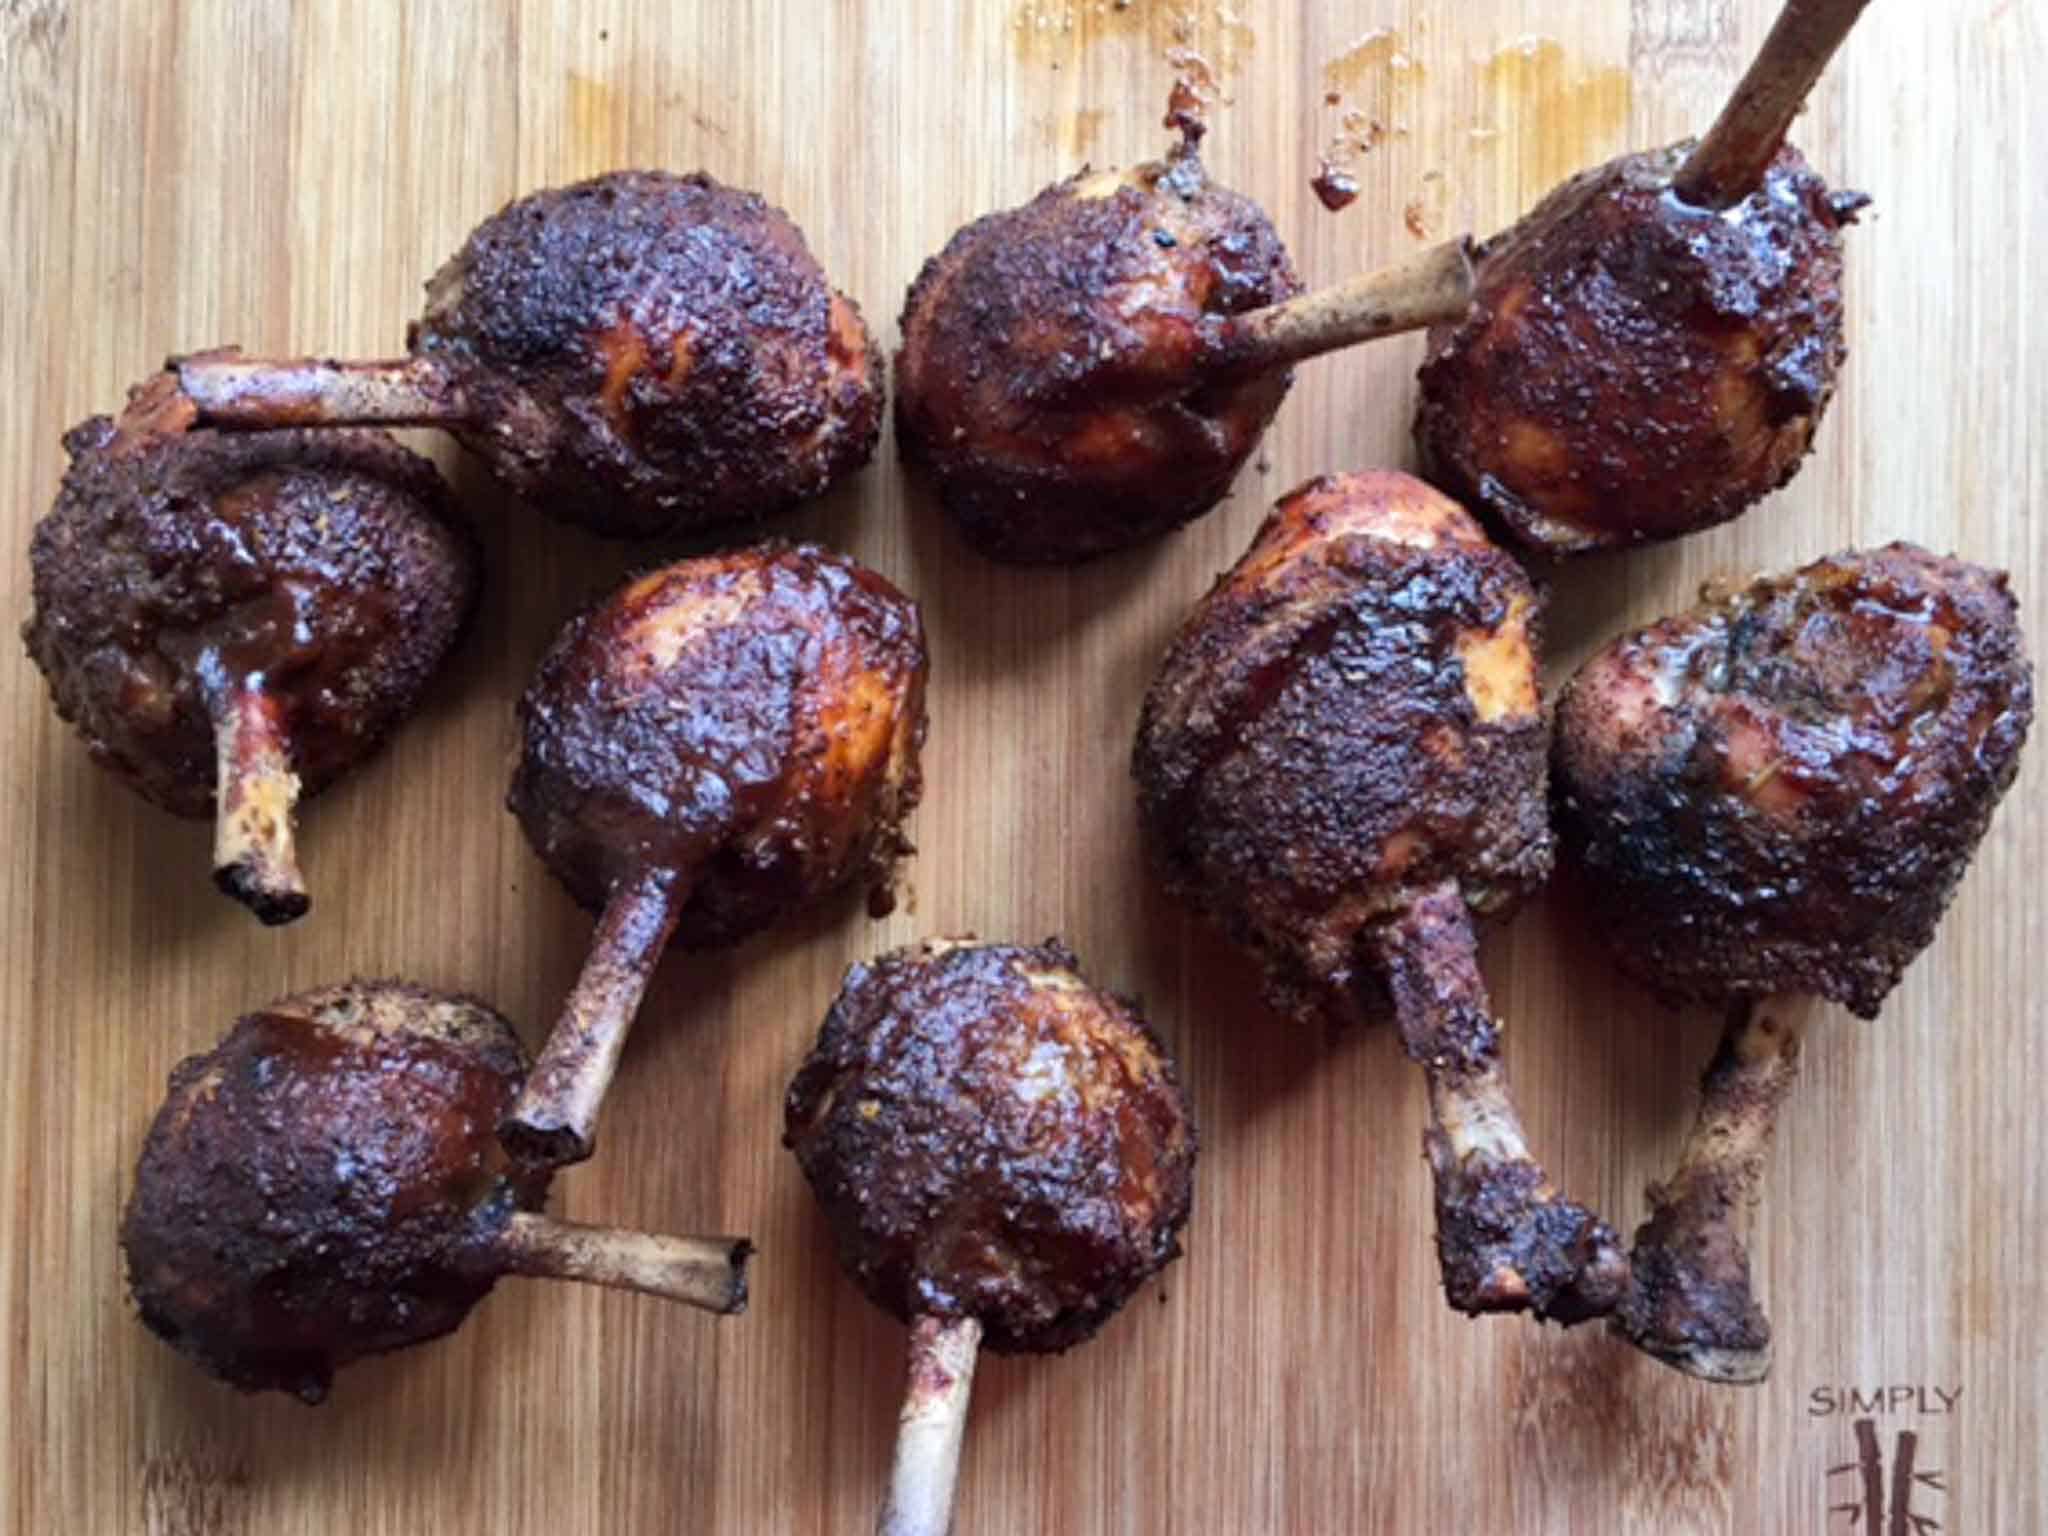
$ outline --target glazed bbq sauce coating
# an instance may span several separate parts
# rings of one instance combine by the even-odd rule
[[[266,922],[287,922],[308,910],[291,843],[295,802],[320,792],[369,755],[411,711],[468,622],[480,582],[478,548],[431,464],[375,430],[227,433],[191,428],[191,412],[166,375],[137,388],[119,421],[95,416],[65,436],[71,462],[53,509],[36,526],[30,551],[35,607],[22,632],[29,652],[48,679],[58,714],[76,727],[94,758],[151,802],[183,817],[219,816],[216,880]]]
[[[188,359],[174,363],[208,419],[241,426],[365,420],[446,426],[512,490],[552,515],[611,536],[648,537],[761,518],[818,493],[868,462],[880,433],[881,364],[855,304],[832,288],[793,221],[757,196],[697,175],[623,170],[516,200],[483,224],[429,282],[427,310],[408,332],[409,361],[364,364]]]
[[[291,998],[241,1018],[220,1045],[179,1065],[145,1144],[122,1230],[132,1290],[145,1325],[205,1370],[245,1390],[282,1390],[318,1402],[341,1365],[451,1332],[493,1285],[498,1269],[475,1259],[516,1209],[539,1209],[548,1177],[509,1169],[490,1132],[522,1076],[523,1058],[510,1026],[478,1002],[390,985],[335,987]]]
[[[1431,330],[1415,433],[1427,477],[1531,549],[1561,556],[1669,539],[1730,520],[1791,478],[1808,452],[1843,359],[1841,229],[1868,200],[1855,193],[1832,193],[1790,144],[1780,147],[1756,190],[1724,212],[1689,206],[1670,189],[1690,144],[1625,156],[1571,178],[1481,251],[1475,304],[1467,319]]]
[[[906,297],[896,369],[898,434],[905,459],[930,473],[945,510],[972,544],[988,557],[1012,563],[1072,563],[1157,537],[1209,511],[1222,498],[1277,410],[1292,380],[1286,367],[1229,375],[1198,369],[1223,318],[1276,303],[1301,291],[1285,248],[1257,204],[1209,180],[1198,158],[1199,126],[1182,120],[1183,141],[1163,159],[1125,172],[1080,173],[1018,208],[990,214],[962,229],[925,265]]]
[[[1587,662],[1562,695],[1555,754],[1559,824],[1618,965],[1666,999],[1730,1000],[1730,1024],[1703,1081],[1700,1120],[1677,1173],[1651,1190],[1652,1213],[1636,1234],[1632,1286],[1616,1325],[1640,1347],[1691,1374],[1723,1381],[1760,1382],[1770,1369],[1770,1325],[1754,1299],[1740,1218],[1754,1194],[1777,1110],[1797,1073],[1798,1020],[1761,1005],[1772,993],[1819,993],[1869,1018],[1927,942],[2014,772],[2032,713],[2031,672],[2004,575],[1898,543],[1876,551],[1838,555],[1709,599],[1700,608],[1618,639]]]
[[[2031,670],[2004,575],[1900,543],[1880,549],[1837,555],[1708,601],[1695,610],[1618,639],[1587,662],[1561,695],[1554,757],[1559,828],[1578,863],[1616,963],[1670,1001],[1816,993],[1869,1018],[1928,941],[2016,768],[2032,712]]]
[[[520,1273],[622,1286],[726,1312],[744,1309],[747,1243],[730,1239],[679,1239],[577,1226],[540,1217],[549,1175],[508,1165],[491,1131],[524,1077],[525,1059],[510,1025],[481,1002],[396,982],[353,982],[288,997],[241,1019],[218,1046],[179,1065],[144,1145],[121,1233],[132,1291],[145,1325],[206,1371],[246,1391],[282,1390],[317,1403],[342,1365],[451,1332],[503,1274]]]
[[[1172,1061],[1130,1002],[1089,986],[1057,941],[1036,948],[936,941],[851,967],[812,1052],[789,1087],[784,1134],[830,1221],[842,1265],[873,1303],[900,1320],[974,1318],[989,1349],[1004,1353],[1059,1352],[1092,1336],[1142,1284],[1179,1253],[1178,1234],[1189,1213],[1196,1140]]]
[[[666,944],[695,948],[733,944],[849,882],[867,881],[882,913],[895,864],[910,848],[903,825],[919,796],[927,657],[918,607],[870,569],[816,546],[768,546],[681,562],[646,575],[570,623],[547,654],[519,708],[525,743],[508,799],[531,844],[580,904],[602,916],[591,959],[510,1126],[523,1153],[560,1161],[588,1155],[595,1112],[641,991]]]
[[[1581,1208],[1559,1197],[1528,1153],[1498,1059],[1498,1031],[1478,972],[1472,914],[1504,914],[1549,874],[1552,848],[1544,807],[1545,725],[1534,662],[1539,599],[1520,569],[1459,507],[1403,474],[1376,472],[1312,481],[1281,501],[1245,555],[1198,606],[1171,647],[1145,701],[1133,762],[1148,850],[1169,888],[1262,957],[1274,1006],[1303,1019],[1355,1022],[1392,1003],[1408,1052],[1430,1075],[1433,1122],[1428,1147],[1438,1182],[1438,1243],[1449,1300],[1462,1311],[1529,1309],[1569,1323],[1609,1308],[1622,1280],[1615,1234]]]

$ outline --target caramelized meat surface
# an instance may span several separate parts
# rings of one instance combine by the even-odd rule
[[[865,879],[884,902],[896,860],[910,848],[902,827],[919,796],[927,661],[919,609],[878,574],[818,546],[768,546],[680,562],[645,575],[569,623],[545,657],[519,708],[525,744],[508,799],[535,849],[583,906],[598,912],[621,884],[664,870],[690,891],[674,940],[692,947],[733,943],[835,887]]]
[[[287,867],[266,881],[233,859],[216,870],[221,884],[271,922],[300,916],[308,903],[288,853],[294,803],[323,789],[369,755],[411,711],[468,622],[480,580],[477,547],[432,465],[380,432],[363,430],[232,433],[188,429],[192,414],[167,374],[138,389],[120,422],[97,416],[66,434],[71,463],[53,508],[37,525],[30,546],[34,607],[22,634],[49,683],[57,712],[76,727],[94,758],[150,801],[178,815],[238,820]]]
[[[1815,992],[1870,1018],[1931,935],[2016,768],[2032,712],[2031,670],[2005,576],[1904,543],[1843,554],[1705,601],[1700,608],[1619,638],[1586,663],[1561,697],[1555,755],[1559,817],[1618,965],[1672,1000]]]
[[[1539,599],[1515,560],[1488,542],[1464,510],[1402,474],[1374,472],[1312,480],[1280,501],[1241,560],[1199,604],[1172,645],[1145,699],[1133,761],[1148,850],[1173,893],[1211,916],[1264,959],[1273,1005],[1291,1014],[1351,1021],[1382,992],[1369,954],[1377,929],[1411,909],[1422,893],[1453,880],[1473,911],[1501,914],[1548,876],[1553,851],[1544,802],[1545,725],[1534,668]]]
[[[1255,203],[1207,179],[1191,134],[1168,158],[1124,172],[1083,173],[1047,189],[1024,207],[991,214],[960,230],[919,275],[907,296],[896,368],[898,432],[905,458],[930,473],[946,511],[982,553],[1009,562],[1073,562],[1156,537],[1208,511],[1223,497],[1285,396],[1292,376],[1286,369],[1222,375],[1196,367],[1218,338],[1222,318],[1291,298],[1300,287],[1280,238]]]
[[[1179,1254],[1178,1234],[1189,1214],[1196,1138],[1172,1063],[1156,1035],[1128,1002],[1089,985],[1057,941],[1035,948],[936,941],[853,966],[786,1098],[785,1136],[829,1218],[842,1263],[872,1302],[900,1319],[975,1317],[987,1347],[998,1352],[1055,1352],[1090,1338],[1148,1278]]]
[[[1532,548],[1561,555],[1677,537],[1733,518],[1791,478],[1808,452],[1843,359],[1841,229],[1866,200],[1831,192],[1792,146],[1782,147],[1759,188],[1725,213],[1691,207],[1672,194],[1670,181],[1690,145],[1625,156],[1572,178],[1483,250],[1475,305],[1467,319],[1433,329],[1422,374],[1416,438],[1429,477]]]
[[[490,1288],[500,1268],[481,1257],[515,1210],[539,1208],[546,1177],[510,1171],[491,1132],[523,1077],[524,1059],[510,1026],[481,1003],[395,983],[354,983],[301,994],[241,1018],[220,1045],[179,1065],[142,1151],[121,1232],[133,1296],[146,1326],[202,1368],[245,1391],[282,1390],[318,1402],[338,1368],[365,1356],[417,1343],[452,1331]]]
[[[507,486],[552,514],[614,536],[647,536],[771,514],[817,492],[866,463],[879,436],[882,390],[879,360],[856,306],[831,286],[792,220],[760,198],[699,175],[623,171],[518,199],[482,225],[428,284],[428,306],[408,337],[413,353],[440,362],[464,398],[469,423],[457,432]]]

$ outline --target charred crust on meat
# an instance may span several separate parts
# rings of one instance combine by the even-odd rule
[[[905,459],[930,474],[946,512],[980,552],[1012,564],[1077,562],[1161,535],[1208,511],[1223,497],[1286,394],[1292,374],[1281,370],[1225,378],[1190,366],[1216,341],[1225,318],[1293,297],[1301,288],[1280,238],[1255,203],[1207,179],[1195,151],[1197,131],[1167,157],[1126,174],[1082,172],[1018,208],[990,214],[960,230],[923,268],[907,294],[896,367],[898,436]]]
[[[1585,875],[1588,897],[1617,965],[1670,1001],[1816,993],[1869,1018],[1927,943],[2015,771],[2032,715],[2032,672],[2005,576],[1899,542],[1874,551],[1843,553],[1756,583],[1616,641],[1590,659],[1561,695],[1554,760],[1559,829]]]
[[[1482,251],[1475,305],[1466,320],[1431,330],[1415,433],[1427,476],[1533,550],[1563,555],[1671,538],[1730,520],[1794,476],[1810,446],[1844,358],[1841,230],[1868,199],[1832,192],[1790,144],[1779,150],[1759,188],[1725,213],[1691,207],[1672,194],[1670,180],[1690,145],[1625,156],[1571,178]]]
[[[842,1264],[873,1303],[900,1319],[973,1317],[982,1324],[986,1348],[999,1352],[1059,1352],[1093,1335],[1143,1283],[1179,1253],[1179,1233],[1189,1214],[1196,1139],[1171,1058],[1131,1002],[1087,985],[1057,940],[1036,947],[939,943],[904,949],[850,969],[811,1053],[791,1084],[785,1104],[785,1136],[829,1219]]]
[[[1502,916],[1549,876],[1553,848],[1544,799],[1546,722],[1537,699],[1480,720],[1459,642],[1518,624],[1529,648],[1537,643],[1541,601],[1520,566],[1447,501],[1436,512],[1459,536],[1416,544],[1358,527],[1355,505],[1398,503],[1422,488],[1398,475],[1314,479],[1283,498],[1239,562],[1202,600],[1171,646],[1146,696],[1132,758],[1147,852],[1168,888],[1262,957],[1273,1006],[1295,1017],[1345,1022],[1382,1009],[1383,983],[1361,959],[1361,943],[1429,886],[1456,877],[1475,912]]]
[[[407,338],[413,353],[442,363],[461,379],[471,421],[458,432],[511,489],[553,515],[613,536],[643,537],[768,516],[815,494],[868,461],[879,437],[883,394],[880,357],[853,301],[833,290],[793,221],[761,198],[697,174],[621,171],[518,199],[480,226],[428,284],[428,307]]]
[[[927,657],[919,607],[876,573],[820,546],[772,544],[683,562],[648,573],[570,621],[544,658],[518,708],[524,746],[507,801],[537,852],[584,908],[600,912],[616,889],[652,870],[665,870],[690,892],[671,942],[689,948],[734,943],[830,890],[857,881],[885,891],[910,844],[903,828],[919,797]]]
[[[1684,1364],[1713,1356],[1767,1358],[1773,1334],[1768,1320],[1752,1292],[1750,1259],[1736,1220],[1738,1201],[1713,1185],[1702,1185],[1672,1199],[1661,1186],[1652,1189],[1653,1214],[1636,1229],[1631,1257],[1632,1281],[1615,1311],[1615,1327],[1637,1345],[1670,1362]]]
[[[30,552],[34,608],[22,631],[27,649],[47,678],[58,714],[76,727],[93,757],[148,800],[177,815],[200,818],[216,809],[216,733],[208,691],[255,677],[280,704],[301,798],[317,793],[369,755],[412,710],[474,611],[481,562],[475,540],[431,463],[375,430],[225,432],[193,428],[168,375],[138,386],[123,418],[93,417],[65,435],[71,461],[52,509],[35,527]]]
[[[507,1165],[491,1131],[523,1080],[525,1062],[516,1036],[504,1020],[479,1001],[394,982],[354,982],[292,996],[241,1018],[216,1048],[180,1063],[145,1142],[120,1232],[131,1290],[142,1320],[157,1336],[215,1376],[247,1391],[279,1390],[317,1403],[342,1365],[451,1332],[492,1286],[499,1268],[484,1258],[491,1238],[517,1210],[539,1209],[548,1179]]]
[[[1579,1205],[1557,1199],[1542,1168],[1531,1162],[1456,1157],[1442,1132],[1427,1132],[1425,1150],[1435,1174],[1436,1241],[1446,1298],[1452,1307],[1469,1315],[1523,1311],[1568,1326],[1613,1313],[1626,1291],[1630,1269],[1613,1228]]]

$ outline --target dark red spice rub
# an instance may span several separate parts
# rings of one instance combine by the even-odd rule
[[[206,1371],[244,1390],[283,1390],[319,1402],[337,1369],[363,1357],[423,1342],[454,1329],[501,1275],[519,1274],[632,1289],[727,1315],[745,1310],[750,1242],[735,1237],[683,1238],[557,1221],[541,1213],[549,1174],[509,1163],[492,1131],[525,1077],[525,1058],[509,1025],[482,1003],[397,982],[352,982],[294,995],[241,1019],[217,1048],[180,1064],[143,1148],[122,1230],[131,1290],[145,1325]]]
[[[911,848],[903,826],[919,797],[927,657],[918,607],[874,571],[818,546],[769,545],[672,564],[642,577],[571,621],[546,654],[518,708],[524,746],[507,801],[535,849],[583,907],[599,912],[615,891],[653,869],[667,870],[689,890],[673,939],[690,948],[732,944],[842,884],[864,880],[885,898],[897,861]]]
[[[1004,1353],[1061,1351],[1090,1337],[1179,1250],[1178,1235],[1189,1214],[1196,1139],[1171,1058],[1130,1002],[1090,986],[1056,940],[1035,948],[939,940],[853,966],[785,1100],[785,1136],[831,1223],[842,1265],[875,1304],[900,1320],[976,1318],[988,1348]]]
[[[1407,475],[1374,471],[1311,481],[1281,500],[1240,560],[1192,611],[1156,674],[1141,715],[1132,762],[1147,850],[1168,888],[1260,956],[1273,1004],[1296,1017],[1349,1024],[1391,1010],[1407,1052],[1428,1078],[1432,1123],[1424,1144],[1435,1182],[1438,1254],[1447,1300],[1467,1314],[1521,1310],[1569,1324],[1611,1311],[1627,1276],[1616,1233],[1587,1208],[1562,1197],[1530,1151],[1507,1087],[1496,1020],[1478,967],[1475,916],[1505,913],[1548,876],[1553,852],[1544,799],[1546,726],[1534,660],[1540,601],[1523,570],[1456,504]]]
[[[1698,1122],[1675,1174],[1650,1189],[1651,1213],[1635,1235],[1632,1284],[1616,1313],[1616,1327],[1637,1346],[1692,1376],[1754,1384],[1771,1369],[1771,1327],[1753,1292],[1743,1218],[1755,1195],[1779,1106],[1797,1076],[1801,1019],[1773,1003],[1774,994],[1819,994],[1870,1018],[1927,943],[2016,769],[2032,712],[2032,674],[2004,574],[1896,543],[1705,594],[1701,606],[1615,640],[1581,667],[1561,698],[1554,761],[1558,823],[1597,925],[1619,967],[1665,999],[1728,1001],[1725,1036],[1703,1079]]]
[[[1404,476],[1371,474],[1313,479],[1280,500],[1241,561],[1205,595],[1170,647],[1147,694],[1132,759],[1147,850],[1169,889],[1260,954],[1273,1006],[1302,1019],[1349,1022],[1385,1003],[1377,967],[1360,964],[1360,939],[1434,885],[1455,878],[1474,912],[1501,917],[1549,876],[1553,846],[1544,799],[1547,728],[1529,677],[1509,676],[1496,692],[1502,706],[1482,717],[1467,659],[1477,639],[1504,633],[1528,657],[1539,633],[1539,599],[1514,559],[1483,539],[1467,517]]]
[[[216,807],[220,758],[267,747],[276,758],[265,784],[231,771],[231,794],[249,793],[287,843],[293,802],[318,793],[372,753],[414,707],[468,622],[479,586],[479,551],[431,463],[370,430],[229,433],[191,428],[191,410],[166,375],[137,388],[123,418],[92,417],[65,436],[71,461],[53,508],[36,526],[30,548],[34,608],[22,631],[29,652],[48,680],[57,713],[76,727],[95,760],[153,803],[183,817],[230,816],[235,807]],[[268,921],[288,920],[307,909],[294,867],[285,882],[251,878],[246,863],[226,863],[220,881]]]
[[[150,1330],[213,1375],[247,1391],[280,1390],[317,1403],[339,1368],[366,1356],[426,1341],[455,1329],[505,1268],[488,1251],[516,1210],[538,1210],[548,1178],[508,1166],[492,1131],[523,1077],[524,1059],[510,1025],[480,1002],[397,983],[351,983],[292,996],[240,1019],[219,1045],[178,1065],[141,1154],[121,1233],[133,1298]]]
[[[990,214],[961,229],[924,267],[906,296],[896,371],[898,436],[906,459],[930,474],[944,509],[980,552],[1008,563],[1068,563],[1151,539],[1201,515],[1219,502],[1277,410],[1293,377],[1286,368],[1234,372],[1195,366],[1224,341],[1223,319],[1295,296],[1301,288],[1280,238],[1256,203],[1210,181],[1197,155],[1199,125],[1180,124],[1185,139],[1163,159],[1125,172],[1081,172],[1018,208]]]
[[[758,196],[699,175],[626,170],[517,200],[477,229],[428,284],[429,306],[407,335],[410,350],[446,364],[463,382],[476,420],[462,436],[513,490],[555,515],[613,535],[643,536],[777,513],[867,463],[879,436],[883,387],[879,360],[854,302],[832,288],[793,221]]]
[[[264,361],[214,355],[172,362],[209,424],[251,426],[378,421],[443,426],[483,459],[501,482],[549,514],[611,536],[649,537],[762,518],[818,493],[868,461],[879,435],[882,395],[880,362],[855,304],[831,287],[792,220],[757,196],[696,174],[624,170],[517,199],[481,225],[427,284],[427,309],[408,331],[410,358],[391,362]]]
[[[1808,452],[1843,360],[1841,230],[1868,201],[1858,193],[1832,193],[1792,145],[1781,146],[1756,190],[1723,212],[1687,205],[1670,187],[1691,143],[1626,156],[1572,177],[1482,250],[1474,306],[1466,319],[1431,330],[1415,435],[1427,476],[1529,548],[1560,556],[1668,539],[1730,520],[1791,478]]]
[[[1674,1001],[1813,992],[1871,1018],[1932,934],[2015,771],[2033,711],[2032,672],[2005,575],[1902,543],[1839,555],[1711,597],[1698,608],[1617,639],[1583,665],[1561,696],[1554,759],[1558,821],[1616,964],[1659,994]]]
[[[868,883],[871,912],[886,912],[896,862],[911,850],[903,825],[919,796],[927,661],[919,608],[875,572],[817,546],[771,545],[677,563],[642,576],[564,627],[519,707],[524,743],[508,800],[538,855],[598,920],[588,957],[502,1134],[521,1158],[559,1164],[591,1156],[599,1115],[645,989],[667,948],[731,945],[857,879]]]

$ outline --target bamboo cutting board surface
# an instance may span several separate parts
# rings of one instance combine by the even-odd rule
[[[590,933],[501,809],[518,689],[560,619],[659,551],[605,544],[538,519],[437,443],[490,554],[481,624],[419,720],[303,822],[313,915],[270,933],[207,889],[207,830],[163,817],[88,764],[20,653],[0,665],[0,1510],[12,1532],[860,1532],[871,1520],[892,1433],[903,1337],[844,1283],[780,1130],[780,1095],[848,961],[934,931],[1071,941],[1096,979],[1138,993],[1180,1054],[1206,1140],[1187,1255],[1093,1343],[1061,1359],[987,1360],[975,1386],[959,1525],[963,1532],[1837,1531],[1857,1417],[1937,1474],[1905,1512],[1952,1532],[2047,1529],[2048,1143],[2040,1105],[2048,748],[2037,742],[1939,936],[1873,1026],[1825,1009],[1770,1163],[1757,1259],[1780,1344],[1768,1386],[1732,1391],[1686,1381],[1601,1335],[1452,1316],[1436,1291],[1419,1085],[1388,1030],[1312,1038],[1262,1008],[1250,965],[1163,899],[1138,863],[1126,755],[1141,691],[1171,629],[1285,488],[1318,471],[1406,461],[1416,338],[1306,366],[1259,459],[1221,511],[1165,544],[1068,573],[1002,570],[968,554],[884,448],[871,470],[783,526],[851,549],[924,601],[936,665],[912,901],[880,924],[846,901],[732,954],[666,964],[627,1056],[597,1160],[558,1180],[556,1209],[579,1218],[755,1235],[754,1308],[734,1321],[571,1287],[507,1283],[452,1340],[348,1371],[319,1411],[218,1389],[144,1334],[124,1298],[115,1232],[134,1157],[171,1065],[276,993],[363,972],[482,992],[539,1040]],[[702,167],[786,206],[892,347],[903,286],[958,224],[1077,168],[1153,156],[1176,42],[1211,62],[1226,94],[1208,141],[1213,172],[1262,199],[1311,282],[1382,264],[1462,225],[1495,228],[1580,164],[1702,128],[1767,26],[1768,0],[1340,0],[1170,7],[1149,0],[247,4],[221,0],[0,0],[0,478],[7,622],[27,613],[27,532],[60,478],[59,435],[173,352],[231,340],[258,351],[395,352],[429,271],[512,195],[618,166]],[[1903,535],[2011,569],[2039,646],[2048,642],[2048,322],[2036,277],[2048,264],[2048,10],[2028,0],[1878,0],[1796,131],[1822,172],[1877,199],[1849,254],[1850,362],[1815,456],[1795,485],[1733,528],[1554,578],[1553,677],[1618,628],[1685,604],[1699,580]],[[1555,892],[1488,942],[1487,963],[1533,1141],[1563,1183],[1630,1228],[1684,1132],[1715,1020],[1666,1012],[1617,981]],[[1363,196],[1331,216],[1306,185],[1345,112],[1377,146],[1355,160]]]

